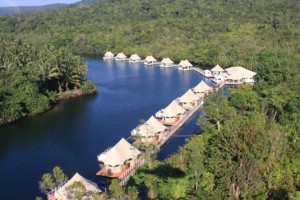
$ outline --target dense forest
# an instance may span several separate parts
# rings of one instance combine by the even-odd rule
[[[20,40],[6,40],[0,39],[0,124],[17,120],[23,117],[36,114],[41,113],[51,108],[59,98],[65,98],[82,94],[92,93],[96,91],[96,87],[91,81],[87,80],[83,77],[87,72],[87,67],[79,56],[74,56],[70,51],[63,47],[56,49],[51,45],[33,45],[24,43]]]
[[[266,56],[272,60],[280,60],[281,67],[286,67],[298,63],[300,23],[300,6],[298,1],[292,0],[253,0],[249,1],[239,0],[218,0],[214,1],[198,0],[113,0],[104,0],[94,4],[83,4],[60,9],[29,14],[6,17],[0,19],[1,33],[6,36],[15,35],[19,38],[39,44],[46,43],[52,43],[56,47],[66,46],[76,53],[102,54],[107,50],[118,52],[122,51],[126,54],[137,53],[143,56],[152,54],[156,57],[164,57],[168,56],[174,60],[187,59],[195,63],[212,66],[217,63],[222,66],[239,65],[254,69],[260,64],[260,60]]]
[[[207,97],[203,110],[203,114],[198,121],[199,126],[199,134],[193,137],[174,155],[162,162],[155,160],[155,156],[147,162],[129,182],[125,188],[120,188],[114,181],[110,192],[103,197],[114,199],[136,199],[140,198],[161,199],[300,199],[300,193],[300,70],[299,66],[300,60],[300,3],[296,0],[219,0],[213,1],[197,0],[104,0],[91,5],[80,5],[34,13],[0,18],[0,34],[9,44],[12,38],[30,43],[33,47],[44,46],[46,53],[49,43],[53,45],[54,54],[71,51],[77,54],[90,54],[101,55],[107,50],[118,52],[122,51],[127,54],[137,53],[143,56],[151,54],[158,58],[170,56],[173,60],[187,59],[203,67],[209,67],[218,64],[225,66],[239,65],[258,72],[254,86],[243,86],[230,90],[230,96],[226,97],[219,91]],[[39,70],[31,71],[31,64],[27,64],[24,70],[16,66],[11,72],[8,67],[0,68],[1,77],[5,77],[6,82],[1,84],[0,90],[10,91],[18,88],[9,74],[13,72],[34,86],[24,88],[35,92],[43,88],[52,88],[48,90],[42,89],[39,99],[51,99],[53,88],[66,89],[77,85],[66,86],[69,79],[61,78],[41,82],[43,76],[35,74]],[[9,93],[0,92],[0,102],[14,103],[20,99],[26,103],[17,104],[28,111],[32,102],[26,102],[16,90]],[[11,48],[22,45],[22,54],[16,54],[20,63],[24,62],[24,55],[28,52],[24,45],[14,42]],[[23,73],[33,73],[32,78],[24,78]],[[37,102],[43,106],[47,105],[47,100]],[[41,83],[48,87],[39,87]],[[3,55],[8,51],[0,51]]]

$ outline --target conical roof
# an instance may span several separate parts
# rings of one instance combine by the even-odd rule
[[[159,132],[163,132],[166,128],[167,129],[164,125],[159,122],[155,117],[151,116],[143,125],[139,127],[138,132],[138,134],[145,136],[149,136],[149,135],[153,136],[157,133]]]
[[[254,72],[239,66],[235,67],[231,67],[226,69],[227,73],[228,71],[229,77],[231,76],[235,76],[235,77],[239,76],[243,78],[246,78],[255,76],[257,74]]]
[[[137,158],[138,155],[142,153],[123,138],[118,142],[118,143],[107,152],[101,155],[99,159],[98,157],[98,160],[101,161],[106,165],[116,166],[117,165],[123,165],[125,161],[131,158]]]
[[[132,54],[130,58],[132,60],[140,60],[141,58],[136,54]]]
[[[153,62],[158,61],[152,56],[147,56],[145,60],[147,62]]]
[[[180,61],[179,66],[188,67],[192,67],[193,65],[187,60],[181,60],[181,63]]]
[[[183,96],[179,97],[179,101],[183,103],[192,103],[194,101],[200,100],[199,99],[191,89],[189,89]]]
[[[163,110],[162,116],[165,117],[175,117],[180,114],[183,114],[187,111],[179,105],[174,99],[168,106],[164,109]]]
[[[174,64],[174,63],[169,57],[167,58],[163,58],[163,61],[162,59],[161,63],[166,64]]]
[[[116,57],[122,59],[126,58],[127,56],[122,53],[118,53]]]
[[[207,91],[212,91],[213,89],[213,88],[209,86],[203,81],[201,81],[198,85],[193,88],[193,91],[197,93],[203,93]]]
[[[87,192],[99,192],[97,193],[103,192],[98,188],[97,184],[83,177],[78,173],[76,173],[67,183],[58,189],[55,193],[54,197],[59,200],[63,200],[67,199],[68,193],[67,188],[71,186],[75,182],[81,182],[84,186],[86,188]]]
[[[104,56],[107,57],[113,57],[115,55],[109,51],[107,52],[106,52]]]
[[[212,71],[221,72],[225,70],[223,69],[217,64],[213,69],[210,70]]]

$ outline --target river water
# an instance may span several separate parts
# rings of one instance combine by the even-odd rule
[[[130,131],[138,125],[141,119],[146,120],[157,111],[165,107],[174,99],[182,95],[189,89],[197,85],[204,77],[194,71],[184,72],[173,69],[164,69],[157,67],[147,67],[142,64],[131,64],[124,62],[105,61],[94,59],[86,59],[89,70],[87,77],[96,83],[99,91],[97,95],[82,97],[63,101],[50,111],[45,114],[5,126],[0,128],[0,200],[29,200],[41,195],[38,188],[38,183],[43,173],[49,172],[56,166],[60,166],[70,179],[76,172],[92,180],[99,169],[97,162],[97,155],[118,142],[123,136],[126,140],[130,135]],[[178,147],[183,145],[188,135],[199,129],[195,123],[200,114],[195,114],[185,125],[164,147],[157,157],[161,160],[177,151]]]

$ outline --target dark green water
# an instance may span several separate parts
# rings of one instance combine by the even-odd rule
[[[92,79],[97,84],[99,91],[98,95],[84,97],[63,101],[52,110],[45,114],[0,128],[0,200],[29,200],[41,195],[38,189],[38,182],[43,173],[51,171],[53,167],[60,166],[70,178],[76,171],[90,179],[94,178],[98,169],[97,155],[110,146],[114,145],[121,137],[128,138],[132,129],[136,127],[141,119],[147,119],[160,109],[165,107],[174,99],[185,93],[187,89],[192,88],[204,78],[195,72],[182,72],[175,69],[162,69],[158,67],[146,67],[141,64],[118,63],[92,59],[87,59],[89,70],[88,78]],[[160,160],[177,151],[178,147],[183,145],[186,137],[173,137],[165,146],[158,156]],[[199,128],[194,124],[200,114],[196,114],[178,133],[178,135],[188,135]]]

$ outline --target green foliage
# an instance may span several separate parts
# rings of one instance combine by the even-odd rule
[[[119,181],[117,179],[113,179],[115,180],[112,180],[110,187],[110,195],[115,198],[117,199],[121,199],[125,197],[124,196],[125,193],[122,187],[119,185]]]
[[[68,179],[66,175],[65,175],[60,167],[54,167],[52,171],[52,173],[47,173],[43,174],[43,175],[40,182],[39,183],[39,187],[41,192],[47,195],[51,192],[56,191],[54,190],[58,187],[61,187]]]
[[[82,84],[81,89],[83,94],[89,94],[97,92],[97,88],[96,86],[92,81],[88,80],[86,81]]]
[[[72,89],[79,89],[82,87],[84,94],[96,93],[96,87],[91,81],[83,79],[83,77],[87,72],[87,67],[81,63],[83,63],[80,57],[72,55],[67,49],[63,48],[56,50],[50,45],[41,46],[25,44],[21,41],[9,40],[0,39],[0,124],[17,120],[25,116],[41,113],[51,108],[51,107],[55,102],[57,93]]]
[[[66,188],[67,194],[68,192],[67,198],[70,200],[75,200],[82,199],[85,195],[87,191],[85,187],[82,182],[78,181],[75,181],[74,183]]]
[[[42,178],[39,184],[39,187],[41,191],[42,192],[46,194],[47,194],[55,189],[56,185],[53,177],[52,174],[48,173],[44,173],[46,174],[43,174]]]
[[[197,122],[198,125],[202,125],[202,128],[205,130],[212,129],[210,128],[216,126],[218,131],[220,131],[221,127],[222,124],[227,120],[235,115],[235,110],[231,107],[229,106],[227,98],[222,94],[222,91],[217,91],[219,92],[215,92],[208,96],[205,102],[205,105],[203,109],[203,113],[199,120]]]
[[[265,111],[273,108],[271,104],[265,104],[268,99],[262,92],[251,86],[241,86],[230,90],[230,97],[223,96],[221,92],[212,94],[205,99],[204,114],[206,123],[202,123],[202,134],[192,137],[185,146],[179,149],[178,153],[172,156],[152,169],[140,169],[134,179],[134,184],[143,189],[150,199],[156,198],[163,199],[277,199],[297,199],[299,192],[300,171],[299,166],[300,161],[299,128],[299,118],[295,121],[295,117],[287,117],[294,113],[297,117],[299,113],[298,106],[298,94],[282,97],[290,100],[281,102],[281,111],[275,119]],[[209,119],[223,120],[218,130],[215,124],[217,120],[206,120]],[[265,85],[264,91],[273,90],[273,86]],[[281,83],[276,86],[280,87],[286,83]],[[234,113],[229,115],[224,110]],[[273,93],[278,99],[279,94]],[[180,169],[181,175],[175,169]],[[197,122],[203,122],[202,118]]]
[[[266,80],[271,80],[274,74],[280,75],[281,68],[290,69],[297,66],[300,58],[298,54],[299,38],[299,4],[295,1],[269,1],[265,0],[241,1],[228,1],[218,0],[211,2],[203,0],[184,1],[178,0],[154,0],[150,1],[140,0],[117,1],[103,0],[97,3],[85,5],[76,5],[56,10],[50,10],[18,16],[5,17],[0,19],[0,34],[7,37],[16,36],[34,43],[43,44],[53,43],[57,48],[64,46],[77,53],[103,54],[107,49],[116,52],[123,51],[128,54],[137,53],[144,56],[150,54],[159,57],[170,57],[174,60],[186,59],[204,66],[211,66],[217,63],[223,66],[242,65],[262,72],[259,77]],[[284,80],[290,76],[281,76]]]

